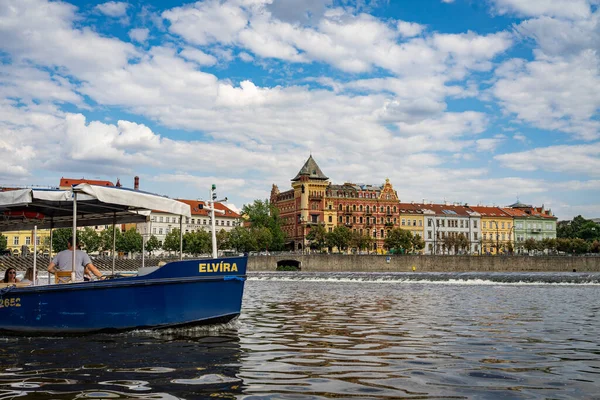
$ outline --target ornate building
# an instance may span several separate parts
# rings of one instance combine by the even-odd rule
[[[307,246],[306,237],[312,227],[321,223],[328,232],[332,232],[336,226],[343,225],[349,228],[352,232],[373,238],[370,250],[378,251],[382,249],[387,232],[395,227],[401,227],[401,219],[399,197],[387,178],[384,185],[377,186],[346,183],[339,185],[330,183],[328,177],[324,175],[311,155],[299,172],[292,180],[292,189],[281,193],[276,185],[272,187],[270,201],[279,211],[282,219],[282,227],[287,237],[289,247],[295,250],[302,250]],[[417,214],[413,208],[409,212],[405,206],[403,210],[412,216]],[[415,224],[415,231],[419,229]]]

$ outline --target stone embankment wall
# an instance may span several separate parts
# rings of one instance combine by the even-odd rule
[[[571,257],[557,256],[553,257],[535,256],[435,256],[390,256],[388,261],[388,256],[372,255],[353,255],[321,254],[303,255],[289,254],[273,256],[250,256],[248,263],[248,271],[275,271],[279,262],[284,265],[292,265],[287,260],[300,262],[301,270],[309,272],[341,272],[345,271],[400,272],[412,271],[414,265],[416,272],[571,272],[575,270],[579,272],[600,272],[600,257]],[[33,265],[33,256],[15,257],[0,257],[0,273],[10,266],[22,271]],[[115,271],[136,271],[141,265],[141,259],[116,259]],[[112,267],[112,258],[97,258],[92,260],[101,271],[110,271]],[[48,257],[38,257],[37,264],[38,268],[45,271],[49,262]],[[162,258],[150,258],[145,260],[145,266],[156,266]]]
[[[314,255],[294,255],[262,256],[250,257],[248,267],[248,271],[276,271],[278,261],[283,265],[292,265],[285,260],[293,260],[300,261],[301,271],[330,272],[356,271],[367,272],[405,272],[412,271],[414,265],[416,272],[571,272],[575,270],[579,272],[600,272],[600,257],[539,256],[411,256],[407,255],[395,256],[365,255],[338,255],[318,254]]]

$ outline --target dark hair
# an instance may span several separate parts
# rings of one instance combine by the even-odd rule
[[[3,281],[4,283],[8,283],[9,281],[9,273],[12,269],[13,270],[15,271],[15,277],[16,279],[16,269],[12,267],[9,267],[5,272],[4,280]]]
[[[73,243],[73,236],[71,236],[67,238],[68,245],[69,243],[72,247]]]

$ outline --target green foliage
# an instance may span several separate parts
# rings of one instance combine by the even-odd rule
[[[78,240],[81,244],[81,246],[86,252],[91,253],[98,251],[100,247],[101,241],[100,235],[93,229],[89,227],[85,227],[82,231],[78,231]]]
[[[189,253],[194,255],[211,253],[212,250],[211,235],[210,233],[204,230],[199,230],[197,231],[189,232],[184,234],[183,241],[183,248],[184,252]],[[177,246],[180,244],[177,240]]]
[[[57,253],[64,250],[68,248],[67,244],[68,238],[72,236],[72,228],[61,228],[59,229],[55,229],[52,233],[52,247],[53,253]]]
[[[145,250],[151,254],[154,250],[156,250],[160,248],[160,244],[156,236],[152,235],[151,235],[149,239],[146,242],[145,246]]]
[[[572,248],[574,253],[577,254],[583,254],[588,252],[590,248],[590,244],[583,239],[580,238],[576,238],[572,240]]]
[[[557,225],[557,238],[566,239],[574,239],[578,238],[583,239],[589,242],[593,242],[595,240],[600,240],[600,224],[594,222],[586,219],[579,215],[574,218],[570,221],[560,221]]]
[[[310,230],[306,236],[306,240],[310,241],[310,247],[315,250],[320,251],[325,247],[326,239],[326,231],[324,225],[319,224],[317,225],[311,225]]]
[[[229,240],[229,236],[228,232],[224,229],[219,230],[221,231],[216,232],[217,248],[220,250],[230,249]],[[208,234],[211,238],[211,242],[212,242],[212,236],[212,235]],[[212,243],[211,243],[210,244],[212,250]]]
[[[524,248],[529,252],[538,249],[538,246],[537,241],[533,238],[528,238],[524,243]]]
[[[412,239],[412,246],[414,251],[419,251],[424,249],[425,247],[425,242],[421,237],[421,236],[417,234],[418,235],[414,235]],[[468,240],[467,242],[467,248],[468,246]]]
[[[134,228],[130,228],[130,229],[121,235],[121,240],[117,242],[117,249],[115,250],[126,252],[126,253],[130,252],[132,253],[141,252],[142,248],[143,239],[141,234]]]
[[[112,251],[113,247],[113,225],[110,225],[108,228],[101,231],[99,235],[100,239],[99,250],[102,251]],[[118,245],[122,240],[121,238],[122,234],[119,228],[117,226],[115,234],[115,250],[118,250]]]
[[[251,225],[251,230],[258,229],[252,232],[262,236],[256,238],[257,242],[256,246],[260,249],[269,249],[275,251],[283,250],[285,245],[285,235],[281,228],[282,222],[280,218],[278,209],[270,204],[269,200],[255,200],[253,204],[243,206],[242,213],[246,215]],[[263,231],[257,228],[267,228],[270,232],[270,238],[269,243],[264,243],[266,236]]]
[[[339,253],[347,250],[350,243],[352,233],[348,227],[341,225],[339,225],[334,228],[334,230],[326,235],[326,243],[329,248],[337,248]]]
[[[399,228],[394,228],[388,232],[387,236],[384,240],[384,248],[388,250],[394,249],[397,251],[401,249],[405,252],[411,251],[413,246],[412,242],[413,236],[410,231]]]
[[[0,250],[5,250],[7,247],[7,240],[8,240],[6,236],[5,236],[0,233]]]
[[[180,249],[180,230],[177,228],[171,230],[167,235],[166,233],[165,239],[163,243],[163,249],[170,252],[172,251],[177,253]]]
[[[299,268],[295,266],[281,265],[276,268],[277,271],[299,271]]]
[[[357,232],[353,232],[351,237],[350,244],[352,246],[356,248],[360,251],[367,250],[371,249],[374,239],[367,235],[361,234]]]

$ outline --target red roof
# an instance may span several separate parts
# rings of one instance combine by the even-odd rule
[[[92,185],[107,186],[114,186],[112,182],[103,180],[99,180],[83,179],[61,178],[59,187],[69,187],[83,183],[87,183]]]
[[[504,212],[513,217],[528,217],[529,215],[522,210],[520,209],[514,208],[510,208],[505,207],[501,208]]]
[[[175,199],[184,203],[189,204],[191,209],[191,214],[194,215],[209,216],[209,211],[205,209],[200,207],[200,205],[204,206],[207,204],[203,201],[193,200],[179,199]],[[225,214],[216,214],[222,217],[236,218],[240,218],[239,214],[233,211],[223,204],[221,203],[214,203],[215,210],[221,210],[225,211]]]
[[[490,206],[469,206],[470,209],[479,213],[482,217],[503,218],[507,218],[512,216],[507,213],[500,207]]]
[[[421,205],[423,210],[430,210],[434,211],[436,215],[443,215],[448,217],[457,216],[468,217],[472,215],[472,212],[470,208],[465,206],[448,205],[440,204],[425,204]]]

